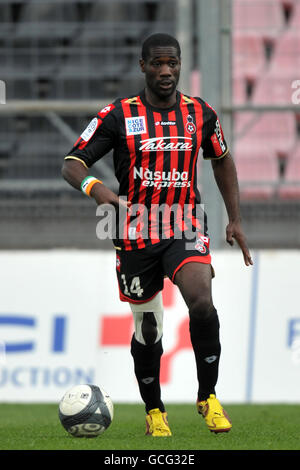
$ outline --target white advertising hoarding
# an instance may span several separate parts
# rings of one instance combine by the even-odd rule
[[[50,251],[0,251],[0,402],[57,402],[68,388],[77,383],[97,383],[107,390],[115,402],[141,402],[133,370],[133,362],[130,353],[130,342],[133,331],[133,322],[128,304],[120,301],[115,271],[115,253],[106,251],[48,250]],[[295,251],[254,252],[255,263],[254,267],[246,267],[238,249],[213,253],[213,263],[216,273],[213,283],[213,298],[220,318],[222,351],[217,393],[223,402],[239,403],[248,402],[300,402],[300,310],[298,301],[300,253]],[[195,361],[189,338],[187,309],[176,287],[167,279],[163,293],[165,306],[163,343],[164,351],[161,366],[162,397],[165,402],[195,402],[197,389]]]

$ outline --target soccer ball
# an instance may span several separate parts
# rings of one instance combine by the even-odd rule
[[[100,387],[96,385],[85,384],[74,386],[65,393],[59,404],[59,418],[62,425],[70,434],[76,437],[96,437],[103,433],[109,426],[113,419],[113,404],[111,399],[107,393]]]

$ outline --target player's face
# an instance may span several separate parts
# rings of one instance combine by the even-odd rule
[[[161,100],[167,100],[173,95],[176,90],[180,75],[181,61],[177,54],[177,49],[174,47],[155,47],[150,50],[150,55],[146,61],[142,60],[140,62],[142,72],[145,73],[146,84],[149,90]]]

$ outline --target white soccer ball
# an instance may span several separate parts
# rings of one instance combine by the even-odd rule
[[[103,433],[110,425],[113,419],[113,404],[109,395],[100,387],[96,385],[84,384],[74,386],[64,394],[59,404],[59,418],[64,428],[72,435],[76,437],[96,437]]]

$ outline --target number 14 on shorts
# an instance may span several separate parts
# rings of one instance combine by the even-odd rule
[[[128,288],[128,285],[126,279],[125,274],[122,274],[121,277],[124,287],[124,295],[128,296],[130,297],[132,293],[136,295],[141,298],[144,291],[141,287],[140,281],[140,277],[138,276],[134,276],[130,284],[130,288]]]

